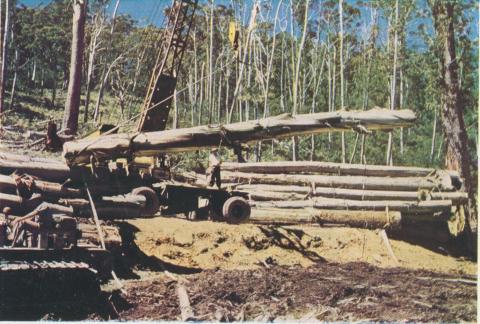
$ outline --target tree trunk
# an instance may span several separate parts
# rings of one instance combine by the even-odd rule
[[[437,126],[437,112],[435,108],[434,112],[434,116],[432,132],[431,148],[430,153],[430,163],[433,163],[434,159],[435,151],[436,140]]]
[[[446,154],[445,166],[449,169],[454,170],[458,170],[465,180],[465,187],[470,193],[471,189],[470,158],[468,154],[467,137],[463,115],[463,102],[461,96],[458,80],[458,65],[455,51],[454,24],[454,7],[453,3],[448,4],[436,1],[432,9],[434,14],[435,27],[442,42],[442,52],[440,58],[442,65],[442,69],[440,78],[444,91],[444,103],[442,111],[443,116],[442,120],[445,132]]]
[[[463,204],[468,201],[468,195],[463,192],[429,192],[425,190],[413,191],[398,191],[351,189],[324,187],[299,186],[289,185],[275,185],[253,184],[238,185],[224,183],[225,187],[231,187],[235,189],[248,192],[250,199],[255,201],[298,200],[302,200],[308,197],[318,197],[357,200],[373,200],[371,201],[384,200],[419,201],[428,200],[451,200],[453,205]]]
[[[363,211],[355,211],[321,210],[309,208],[301,209],[260,208],[253,208],[249,221],[253,223],[268,224],[323,224],[343,224],[358,228],[368,228],[372,229],[379,228],[399,228],[401,224],[402,215],[398,212],[372,211],[365,212]]]
[[[93,75],[94,65],[96,56],[96,52],[98,47],[98,38],[103,28],[103,19],[101,9],[95,16],[91,38],[89,46],[88,65],[87,69],[86,82],[85,96],[84,109],[84,123],[88,122],[89,112],[90,96],[92,79]]]
[[[308,114],[292,116],[287,114],[263,119],[226,125],[213,125],[154,132],[147,132],[134,135],[124,134],[107,135],[94,139],[87,139],[76,141],[71,141],[64,144],[64,156],[70,164],[90,162],[90,157],[93,153],[97,159],[111,159],[132,154],[155,156],[161,153],[194,151],[203,148],[215,147],[222,144],[228,146],[235,145],[235,143],[249,143],[260,140],[310,134],[356,129],[361,125],[367,129],[389,129],[411,125],[415,120],[415,114],[411,111],[407,110],[391,112],[390,110],[373,109],[368,111],[357,111]]]
[[[5,15],[3,32],[2,47],[2,54],[0,68],[0,114],[4,112],[5,106],[4,104],[5,100],[5,91],[7,79],[8,55],[8,41],[10,30],[10,21],[12,6],[11,0],[5,0]],[[1,13],[0,16],[1,19]]]
[[[249,173],[222,171],[222,181],[228,182],[248,184],[264,184],[287,185],[312,185],[322,187],[328,187],[352,189],[407,191],[416,191],[420,189],[429,190],[438,189],[442,191],[453,191],[456,189],[448,174],[438,177],[403,177],[399,178],[354,176],[318,175],[292,174],[283,174],[273,175],[269,174]]]
[[[117,13],[118,7],[119,9],[120,0],[116,0],[115,6],[113,11],[111,21],[111,25],[110,34],[113,34],[115,26],[115,20]]]
[[[87,7],[87,0],[74,0],[73,5],[72,41],[70,67],[70,73],[67,97],[65,107],[65,111],[62,126],[66,134],[76,134],[78,127],[78,123],[80,99],[84,45],[84,32]]]
[[[301,173],[309,173],[332,174],[340,176],[343,175],[382,176],[389,177],[425,177],[434,174],[435,169],[431,168],[410,167],[398,166],[369,165],[355,164],[347,164],[327,162],[312,162],[308,161],[290,162],[276,161],[274,162],[244,163],[226,162],[222,163],[222,170],[236,172],[249,172],[273,174],[277,174],[292,173],[296,174]]]
[[[70,177],[70,168],[65,164],[55,160],[49,160],[41,158],[34,158],[22,155],[16,155],[4,153],[0,153],[0,174],[9,175],[15,172],[22,175],[23,173],[38,177],[47,181],[62,182],[66,180]]]
[[[340,88],[341,110],[345,109],[344,94],[344,65],[343,44],[344,40],[343,33],[343,0],[339,0],[339,16],[340,32],[339,36],[340,40],[340,54],[339,52],[340,58]],[[346,151],[345,134],[346,133],[342,132],[341,137],[341,153],[342,163],[346,163]]]
[[[18,49],[15,49],[14,68],[14,76],[13,78],[11,92],[10,97],[10,101],[9,105],[10,111],[13,107],[15,98],[16,90],[17,77],[18,67]]]
[[[40,205],[44,201],[40,195],[36,195],[29,199],[24,199],[16,195],[0,193],[0,205],[2,208],[6,207],[10,207],[13,215],[24,215],[30,212]]]
[[[412,201],[364,201],[340,199],[322,198],[316,198],[311,200],[295,201],[278,201],[253,203],[254,207],[280,208],[291,209],[316,208],[316,209],[349,210],[382,211],[388,210],[397,211],[414,214],[430,214],[430,217],[443,221],[449,219],[452,202],[448,200],[428,201],[422,201],[418,202]]]
[[[434,26],[441,44],[441,50],[439,53],[439,58],[441,65],[440,81],[442,88],[443,98],[442,119],[446,149],[445,165],[448,170],[457,170],[464,180],[463,184],[471,199],[475,197],[470,168],[471,163],[467,141],[467,134],[464,121],[464,103],[461,94],[458,77],[458,65],[455,48],[454,17],[454,2],[435,1],[431,0],[430,5],[432,10],[434,21]],[[474,212],[469,212],[466,220],[467,232],[472,230],[476,231],[476,217]]]
[[[393,68],[391,81],[390,98],[390,109],[393,110],[395,109],[396,97],[396,90],[397,68],[397,56],[398,34],[399,6],[399,2],[400,1],[396,0],[395,5],[395,23],[393,51],[394,56],[393,59]],[[389,133],[388,142],[386,156],[386,165],[393,165],[393,133],[391,132]]]

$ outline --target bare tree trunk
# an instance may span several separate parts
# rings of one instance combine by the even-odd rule
[[[18,49],[15,49],[14,68],[14,75],[12,83],[11,93],[10,96],[9,109],[11,110],[13,107],[14,102],[15,98],[15,94],[17,78],[18,62]]]
[[[296,54],[296,63],[294,71],[294,79],[292,92],[293,98],[293,105],[292,114],[295,115],[298,113],[298,102],[299,80],[301,63],[302,59],[302,55],[305,43],[306,35],[307,31],[308,19],[310,0],[306,0],[305,5],[303,30],[301,40],[298,48]],[[292,160],[295,161],[298,159],[298,141],[295,135],[292,139]]]
[[[454,3],[444,3],[440,1],[435,1],[432,10],[434,14],[435,28],[442,43],[442,51],[440,59],[442,64],[441,83],[444,89],[444,103],[442,111],[443,118],[442,120],[445,132],[446,154],[446,158],[445,162],[447,169],[459,171],[464,180],[465,187],[470,195],[473,190],[470,169],[470,158],[468,150],[467,137],[463,115],[463,102],[460,91],[458,77],[458,67],[455,49],[454,22]]]
[[[268,107],[268,95],[270,84],[271,73],[276,45],[276,35],[277,37],[276,29],[278,17],[282,2],[282,0],[280,0],[277,7],[274,19],[273,31],[273,35],[272,46],[269,60],[266,73],[265,89],[264,94],[264,107],[263,118],[265,118],[269,116]]]
[[[343,35],[343,0],[339,0],[339,9],[340,31],[340,36],[339,34],[340,42],[340,54],[339,52],[340,58],[340,89],[341,109],[345,109],[344,96],[344,76],[343,43],[344,38]],[[345,134],[343,131],[341,134],[342,163],[346,163],[346,151]]]
[[[260,8],[259,3],[255,2],[252,9],[249,25],[246,33],[246,40],[242,58],[240,64],[241,64],[237,80],[235,89],[233,95],[231,106],[228,112],[227,122],[230,123],[232,122],[232,118],[233,112],[234,107],[237,102],[237,98],[239,94],[241,89],[241,85],[243,77],[243,72],[245,68],[245,63],[246,59],[251,43],[252,35],[255,25],[256,17],[259,12]]]
[[[213,96],[213,88],[214,90],[213,83],[213,39],[214,29],[213,25],[214,17],[214,0],[211,0],[209,26],[210,31],[209,35],[208,66],[209,71],[208,74],[208,90],[207,88],[208,94],[208,120],[210,124],[212,122],[213,104],[214,103]]]
[[[87,0],[74,0],[73,7],[72,42],[71,50],[70,73],[67,97],[65,108],[65,112],[62,127],[67,134],[76,134],[78,127],[78,120],[80,100],[82,73],[82,69],[84,46],[84,32],[87,4]]]
[[[113,66],[113,62],[110,66],[111,67],[107,69],[107,62],[105,62],[103,67],[101,79],[102,81],[99,88],[97,100],[94,112],[94,120],[96,124],[98,120],[100,115],[100,108],[101,102],[103,98],[104,87],[105,87],[108,77],[109,71],[110,71],[112,66]],[[115,20],[116,14],[121,0],[117,0],[115,6],[111,19],[111,25],[110,34],[113,34],[115,25]],[[134,80],[134,89],[136,84]]]
[[[111,28],[110,33],[113,34],[115,25],[115,19],[120,2],[120,0],[117,0],[115,5],[114,10],[112,14],[111,24]]]
[[[175,88],[174,90],[172,103],[174,108],[173,124],[172,127],[174,129],[178,128],[179,124],[178,119],[178,107],[177,96],[177,92]]]
[[[437,112],[435,108],[434,113],[434,117],[432,134],[432,138],[430,156],[430,163],[432,163],[434,159],[435,148],[436,142],[437,122]]]
[[[86,79],[85,101],[84,106],[85,106],[84,115],[84,122],[88,122],[88,111],[90,100],[91,83],[92,79],[96,54],[99,44],[98,39],[103,28],[104,21],[103,14],[100,9],[95,16],[94,29],[93,27],[89,48],[89,55],[87,72]]]
[[[10,30],[10,21],[11,9],[12,5],[11,0],[5,0],[5,15],[3,32],[2,47],[2,53],[0,69],[0,114],[4,111],[5,92],[7,71],[8,63],[8,38]],[[1,10],[0,12],[0,19],[1,17]]]
[[[400,81],[399,98],[399,109],[403,109],[404,93],[404,83],[403,72],[403,68],[401,68],[399,72]],[[403,129],[404,128],[400,129],[400,154],[403,155],[404,153],[404,134]]]
[[[393,69],[391,82],[390,105],[390,109],[394,111],[395,107],[396,82],[397,74],[397,55],[398,49],[397,51],[398,39],[398,26],[399,6],[399,2],[400,1],[396,0],[395,5],[395,23],[393,51],[394,56],[393,61]],[[393,147],[393,134],[391,131],[389,134],[387,150],[386,157],[386,165],[393,165],[393,153],[392,155]]]
[[[454,16],[455,3],[442,1],[430,0],[429,2],[433,13],[434,25],[437,35],[441,45],[441,50],[438,54],[441,65],[440,82],[442,89],[443,96],[442,119],[446,149],[445,165],[448,170],[458,170],[463,180],[464,190],[469,193],[470,198],[474,200],[474,188],[470,168],[471,163],[468,149],[467,134],[463,117],[464,105],[459,85],[458,74],[458,64],[455,49]],[[466,214],[467,245],[474,253],[476,246],[472,232],[476,232],[477,224],[475,213],[472,210]]]

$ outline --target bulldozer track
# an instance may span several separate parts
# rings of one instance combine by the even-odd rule
[[[92,269],[88,264],[83,262],[63,261],[47,261],[44,260],[40,261],[20,261],[0,262],[0,273],[15,271],[30,270],[66,269],[87,269],[95,273],[96,273],[96,270]]]

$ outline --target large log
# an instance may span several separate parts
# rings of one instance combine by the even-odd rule
[[[267,224],[310,224],[314,223],[327,224],[343,224],[360,228],[383,228],[387,227],[395,230],[401,226],[401,213],[393,211],[389,212],[381,211],[352,211],[346,210],[342,211],[332,210],[322,210],[310,208],[298,209],[261,208],[260,208],[253,208],[249,221],[254,223]]]
[[[423,214],[428,213],[449,212],[452,206],[452,202],[448,200],[428,201],[413,202],[411,201],[365,201],[323,198],[315,198],[317,199],[298,201],[282,201],[258,202],[250,203],[256,207],[301,209],[301,208],[331,209],[336,210],[357,210],[380,211],[390,210],[391,211],[398,211],[408,213],[419,213]]]
[[[38,180],[34,179],[31,188],[27,190],[31,193],[39,193],[46,199],[51,201],[62,198],[67,199],[85,199],[87,196],[83,186],[81,187],[74,187],[70,184],[62,184],[53,182]],[[116,181],[108,182],[110,181],[102,181],[89,186],[89,188],[93,195],[97,197],[108,196],[114,196],[129,193],[134,185],[141,186],[139,183],[133,183],[129,184]],[[0,192],[8,194],[17,194],[17,186],[13,176],[0,175]]]
[[[83,190],[75,188],[70,188],[58,183],[50,182],[39,180],[34,180],[32,190],[33,192],[41,194],[45,196],[50,196],[66,198],[79,198],[84,196]],[[15,181],[13,177],[11,176],[0,175],[0,192],[10,194],[16,194],[17,190],[17,186]]]
[[[15,172],[19,174],[28,174],[47,181],[62,182],[70,177],[70,169],[66,164],[59,160],[34,157],[30,157],[26,155],[21,155],[6,153],[0,153],[0,174],[9,175]]]
[[[146,204],[146,200],[145,196],[139,195],[118,195],[120,196],[103,197],[99,200],[94,202],[97,209],[108,208],[119,209],[137,209],[144,208]],[[90,215],[91,206],[89,200],[85,199],[60,199],[61,204],[74,207],[78,211],[82,213]]]
[[[306,161],[276,161],[272,162],[251,162],[247,163],[229,162],[224,162],[221,167],[223,171],[260,173],[271,174],[280,174],[284,173],[305,174],[314,173],[323,174],[346,175],[380,176],[391,177],[424,177],[433,175],[436,172],[448,172],[450,175],[450,171],[444,171],[431,168],[410,167],[400,166],[367,165],[359,164],[347,164],[326,162]],[[458,172],[451,171],[452,176],[458,177]]]
[[[336,131],[355,130],[363,131],[367,130],[390,130],[394,128],[411,126],[416,119],[415,114],[409,110],[401,110],[374,109],[366,111],[342,111],[323,113],[298,115],[292,116],[288,114],[257,120],[224,125],[213,125],[163,131],[134,134],[116,134],[103,136],[93,139],[87,139],[67,142],[64,146],[63,155],[69,165],[89,163],[90,157],[94,156],[97,160],[107,160],[121,157],[140,156],[157,156],[162,153],[194,151],[203,148],[216,147],[221,144],[244,143],[254,142],[259,140]]]
[[[417,191],[418,189],[450,191],[454,190],[451,179],[448,175],[441,177],[434,176],[430,177],[402,177],[398,178],[380,177],[352,176],[312,175],[270,174],[248,173],[224,171],[221,176],[223,181],[236,183],[251,184],[265,184],[288,185],[309,185],[313,184],[320,187],[342,188],[355,189],[378,190],[411,191]]]
[[[464,192],[433,192],[424,190],[416,191],[397,191],[375,190],[350,189],[322,187],[300,186],[251,184],[243,185],[225,184],[225,188],[231,186],[236,190],[248,192],[252,200],[260,201],[271,200],[301,200],[307,197],[320,197],[359,200],[399,200],[410,201],[433,200],[451,200],[453,205],[462,204],[468,202],[468,194]]]
[[[303,195],[291,192],[282,192],[254,190],[249,190],[247,191],[249,199],[255,201],[276,201],[297,200],[302,200],[306,198],[306,195]]]
[[[40,205],[43,201],[40,195],[34,195],[29,199],[25,199],[16,195],[12,195],[0,193],[0,212],[6,207],[10,207],[12,214],[17,215],[23,215],[30,212]]]

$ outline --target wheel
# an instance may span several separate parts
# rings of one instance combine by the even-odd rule
[[[222,209],[223,215],[227,222],[233,224],[239,224],[245,222],[249,219],[251,211],[251,207],[245,199],[241,197],[232,197],[227,199],[224,204]]]
[[[146,203],[145,207],[141,209],[141,214],[144,215],[153,215],[157,213],[159,209],[160,205],[160,202],[158,197],[156,193],[152,188],[146,187],[140,187],[133,189],[131,193],[134,195],[141,195],[145,197],[146,199]]]

